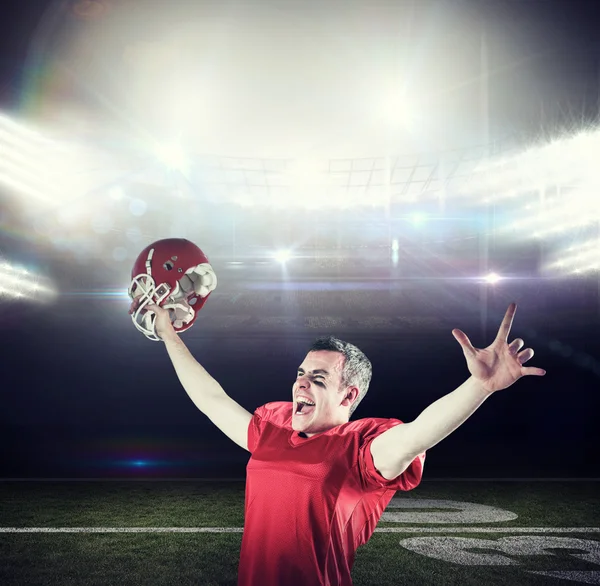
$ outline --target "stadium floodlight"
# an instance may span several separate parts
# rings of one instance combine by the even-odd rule
[[[588,241],[573,245],[564,250],[560,258],[543,266],[543,270],[558,271],[565,273],[578,274],[583,273],[596,272],[600,267],[600,241],[596,236]]]
[[[111,187],[108,192],[109,197],[113,200],[115,201],[119,201],[123,200],[125,196],[125,192],[123,188],[120,186],[115,186]]]
[[[45,279],[21,267],[15,266],[3,261],[0,265],[0,298],[24,299],[41,302],[48,302],[55,298],[57,292],[52,285]]]
[[[490,284],[494,284],[501,280],[501,277],[495,273],[491,273],[484,277],[485,281]]]
[[[42,135],[36,130],[29,128],[21,123],[9,117],[4,114],[0,113],[0,134],[7,131],[12,136],[26,144],[38,143],[47,146],[51,146],[51,141]]]
[[[0,182],[19,193],[27,195],[41,203],[55,205],[87,192],[94,187],[98,177],[94,172],[97,166],[97,157],[89,157],[89,149],[47,138],[39,133],[28,128],[19,121],[12,120],[0,113]]]
[[[597,154],[600,147],[600,131],[592,129],[575,134],[558,137],[548,142],[534,145],[518,153],[496,158],[482,163],[476,167],[463,186],[470,195],[481,200],[483,193],[490,202],[499,202],[548,187],[594,184],[597,180]]]
[[[55,152],[56,146],[36,133],[0,113],[0,181],[9,187],[46,203],[52,203],[51,187],[55,182],[48,180],[52,166],[48,165],[50,153]]]
[[[274,256],[275,260],[281,264],[285,264],[287,261],[291,259],[291,253],[290,251],[286,249],[281,249],[283,250],[276,251],[273,256]]]
[[[517,231],[527,238],[532,236],[536,238],[551,237],[562,234],[568,231],[597,223],[600,219],[600,205],[596,199],[597,187],[592,184],[586,184],[575,190],[569,191],[565,195],[546,202],[530,205],[534,212],[525,215],[520,219],[507,226],[505,230]]]
[[[162,163],[166,165],[169,169],[176,170],[181,172],[185,171],[188,165],[188,159],[184,150],[179,143],[167,143],[156,145],[155,150],[156,155]]]
[[[407,96],[406,90],[397,89],[388,93],[384,98],[381,104],[381,111],[387,123],[394,125],[404,125],[411,124],[414,120],[414,115],[415,111]]]

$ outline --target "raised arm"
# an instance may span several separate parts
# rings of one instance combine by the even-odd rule
[[[148,309],[156,313],[156,332],[163,341],[181,384],[196,407],[210,419],[221,431],[242,448],[248,450],[247,441],[248,427],[253,415],[227,395],[221,386],[202,366],[192,355],[172,326],[167,310],[151,304]]]
[[[484,350],[473,347],[467,335],[460,330],[454,329],[452,333],[463,349],[471,377],[456,389],[427,407],[413,422],[391,428],[373,440],[371,450],[375,466],[385,478],[394,478],[403,472],[417,455],[431,448],[450,434],[472,415],[492,393],[506,389],[523,376],[545,376],[545,370],[535,367],[526,367],[522,365],[533,357],[534,352],[532,348],[521,349],[525,343],[520,337],[508,344],[508,338],[516,310],[516,304],[512,302],[506,313],[494,342]]]

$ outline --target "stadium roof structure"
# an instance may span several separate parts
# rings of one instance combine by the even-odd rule
[[[384,207],[390,203],[409,202],[438,198],[443,193],[461,194],[468,191],[474,179],[480,177],[489,161],[516,152],[519,146],[513,136],[501,141],[467,148],[386,156],[351,158],[332,158],[305,162],[289,159],[234,157],[210,155],[191,156],[187,171],[178,183],[181,192],[203,193],[201,198],[217,204],[234,203],[243,207],[296,208],[329,208],[347,209],[365,206]],[[160,169],[152,169],[146,177],[149,181],[164,185],[165,175]],[[174,180],[174,174],[169,174],[170,180]]]

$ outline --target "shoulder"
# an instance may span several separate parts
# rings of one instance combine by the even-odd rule
[[[292,408],[292,402],[270,402],[255,409],[252,418],[248,427],[248,450],[253,454],[260,440],[265,433],[277,433],[287,428],[291,428]]]
[[[391,428],[403,423],[401,420],[393,418],[377,418],[371,417],[348,422],[348,423],[343,426],[345,433],[357,433],[362,439],[367,440],[372,439]]]
[[[280,401],[278,402],[269,402],[257,408],[254,412],[254,417],[257,417],[263,421],[283,426],[289,419],[291,421],[293,404],[292,402],[286,402]]]

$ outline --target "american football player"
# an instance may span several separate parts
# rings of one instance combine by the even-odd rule
[[[298,368],[292,388],[292,401],[267,403],[250,413],[230,397],[219,384],[194,358],[178,335],[167,310],[153,304],[147,305],[147,310],[155,313],[155,334],[163,340],[180,382],[196,406],[233,441],[252,454],[247,467],[245,517],[238,576],[238,586],[352,586],[351,571],[357,548],[369,540],[383,511],[397,490],[409,490],[417,486],[421,479],[426,451],[441,441],[465,421],[487,398],[527,375],[542,376],[546,372],[539,368],[522,366],[533,356],[533,349],[521,350],[525,342],[519,338],[507,343],[516,309],[514,302],[509,307],[494,342],[485,349],[474,348],[464,332],[455,329],[451,332],[462,348],[471,376],[455,390],[431,404],[414,420],[404,424],[398,419],[370,418],[348,421],[367,391],[371,377],[371,363],[357,347],[333,337],[316,341]]]

